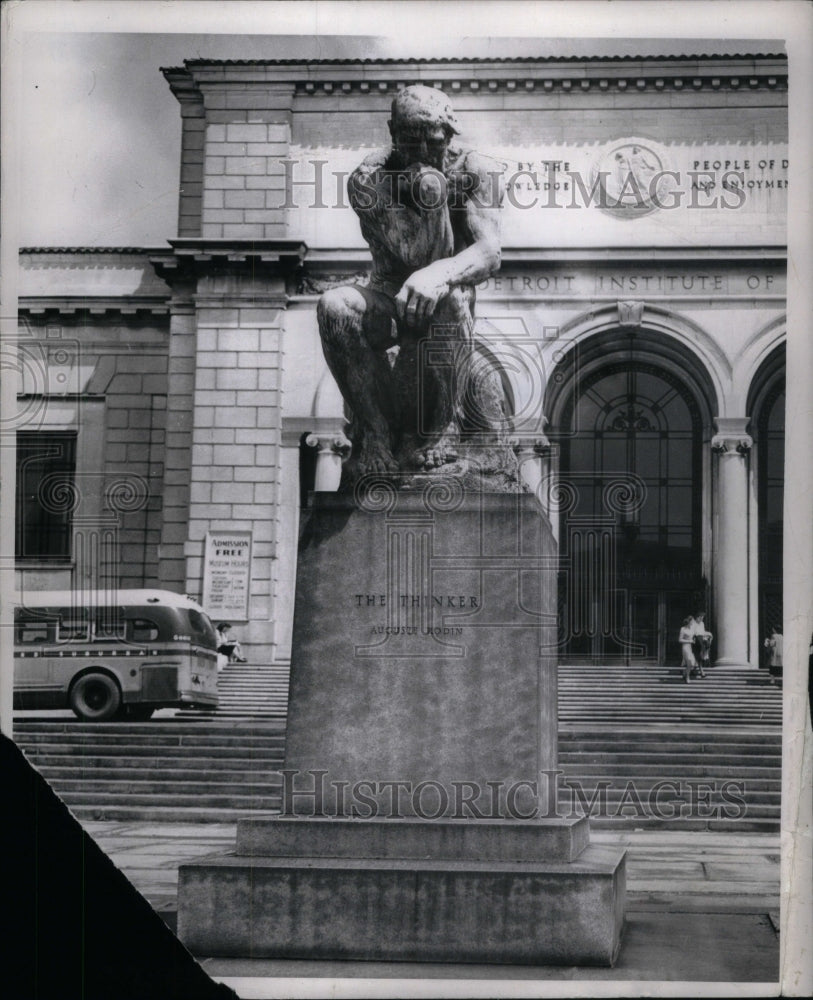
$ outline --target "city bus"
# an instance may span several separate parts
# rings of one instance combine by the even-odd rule
[[[147,720],[157,708],[178,707],[212,709],[217,706],[217,658],[215,629],[202,607],[189,598],[165,590],[115,590],[108,592],[43,591],[27,593],[15,601],[14,709],[71,709],[81,720],[101,722],[116,719]]]

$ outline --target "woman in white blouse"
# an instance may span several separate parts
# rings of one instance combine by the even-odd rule
[[[692,649],[694,634],[694,619],[690,616],[683,621],[679,635],[679,641],[681,645],[682,653],[682,666],[684,673],[684,679],[686,683],[690,683],[690,676],[697,666],[696,660]]]

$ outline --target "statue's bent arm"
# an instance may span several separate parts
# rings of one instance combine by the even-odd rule
[[[466,173],[473,181],[465,201],[465,226],[473,242],[454,256],[437,260],[412,274],[404,283],[395,300],[399,316],[409,320],[414,315],[416,321],[426,320],[433,312],[439,300],[455,286],[474,285],[495,273],[500,265],[500,211],[503,195],[503,184],[500,172],[488,168],[488,161],[473,152],[466,157]]]

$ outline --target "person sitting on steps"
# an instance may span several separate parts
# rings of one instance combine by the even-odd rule
[[[246,658],[243,654],[239,641],[230,634],[232,627],[230,623],[220,623],[217,627],[216,631],[217,637],[217,651],[220,656],[225,657],[225,662],[238,662],[242,663],[246,662]]]

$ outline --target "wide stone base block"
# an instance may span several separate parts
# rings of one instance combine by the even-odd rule
[[[238,850],[250,852],[194,861],[180,868],[178,936],[193,953],[204,956],[612,966],[618,952],[624,915],[625,857],[623,850],[586,844],[587,821],[479,822],[342,821],[285,818],[252,822],[238,833]],[[342,856],[363,848],[379,857]],[[453,846],[463,857],[446,857]]]

